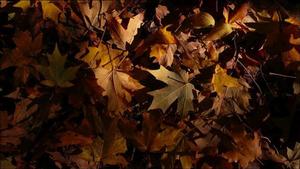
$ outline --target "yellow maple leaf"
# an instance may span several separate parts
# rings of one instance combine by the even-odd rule
[[[102,43],[101,43],[97,46],[99,47],[88,47],[88,52],[86,55],[79,59],[89,64],[90,68],[96,68],[99,66],[103,66],[106,68],[111,70],[114,67],[118,66],[120,59],[121,56],[124,57],[129,53],[121,50],[115,49],[114,49],[105,45]]]
[[[62,14],[62,12],[55,4],[50,1],[47,1],[43,0],[42,2],[41,0],[43,14],[43,18],[46,19],[48,18],[52,20],[57,23],[58,23],[58,19],[61,12]]]
[[[214,74],[211,82],[213,85],[214,89],[218,94],[219,95],[223,95],[224,93],[224,87],[241,87],[243,86],[239,83],[238,79],[232,77],[228,75],[227,76],[226,69],[223,69],[220,65],[216,65],[215,69],[215,73]]]

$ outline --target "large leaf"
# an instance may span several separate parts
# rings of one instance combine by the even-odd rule
[[[162,81],[168,85],[169,86],[147,93],[153,96],[153,100],[148,110],[155,109],[160,109],[164,112],[168,109],[173,102],[178,99],[177,112],[185,116],[188,111],[192,111],[194,110],[193,103],[194,96],[193,95],[194,85],[188,82],[188,74],[182,71],[180,75],[175,73],[168,70],[164,67],[160,65],[160,69],[156,70],[146,70],[149,72],[159,80]]]
[[[54,86],[65,87],[70,87],[74,85],[69,81],[75,79],[79,66],[70,67],[66,68],[64,67],[67,57],[67,55],[62,55],[59,51],[57,46],[56,45],[54,52],[50,55],[48,55],[49,65],[47,66],[38,65],[37,68],[39,70],[46,80],[43,80],[41,83],[47,86],[54,87]]]
[[[109,70],[102,67],[99,67],[94,70],[95,76],[97,80],[98,85],[102,87],[105,91],[104,90],[103,95],[107,95],[108,97],[108,106],[107,108],[109,112],[114,112],[117,114],[124,111],[126,109],[132,98],[131,93],[139,89],[143,88],[143,85],[142,85],[136,80],[127,74],[119,70],[114,70],[116,69]]]

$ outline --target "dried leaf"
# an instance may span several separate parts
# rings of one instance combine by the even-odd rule
[[[143,85],[142,85],[136,80],[127,74],[121,71],[113,69],[114,70],[109,70],[102,67],[99,67],[94,70],[95,76],[97,80],[98,85],[102,87],[105,91],[104,90],[103,95],[108,96],[108,106],[107,108],[109,112],[115,112],[116,115],[121,112],[123,112],[131,101],[131,93],[135,91],[143,88]]]
[[[70,81],[76,78],[76,74],[79,68],[79,66],[70,67],[66,68],[64,67],[67,57],[67,55],[62,55],[59,51],[57,46],[56,45],[54,52],[50,55],[48,55],[49,64],[48,66],[44,66],[40,65],[36,66],[39,72],[43,75],[46,80],[43,80],[41,83],[47,86],[54,87],[54,86],[65,87],[70,87],[74,85],[70,82]]]
[[[19,145],[21,142],[21,138],[25,136],[26,134],[26,132],[24,128],[18,127],[17,126],[15,127],[0,131],[0,145],[4,145],[8,144]]]
[[[15,112],[14,112],[12,124],[14,125],[19,122],[20,122],[25,119],[32,115],[33,113],[37,111],[38,107],[38,105],[36,104],[31,105],[32,102],[31,99],[26,98],[17,103],[15,108]]]
[[[214,88],[214,89],[218,94],[219,95],[223,95],[224,93],[224,87],[230,87],[228,88],[234,87],[238,88],[243,86],[239,83],[238,79],[232,77],[228,75],[227,76],[226,69],[223,69],[221,66],[217,65],[216,64],[215,71],[215,72],[212,79],[211,83],[213,84]]]
[[[222,154],[223,157],[229,160],[229,162],[237,162],[242,166],[240,167],[246,168],[250,162],[254,161],[255,159],[261,155],[262,151],[261,152],[260,142],[260,138],[258,134],[259,133],[254,132],[254,138],[252,138],[243,130],[244,131],[234,132],[233,131],[232,136],[236,145],[234,150],[226,152]]]
[[[194,14],[191,18],[191,20],[192,24],[195,29],[199,29],[203,28],[212,27],[215,25],[215,21],[214,19],[209,13],[205,12],[201,12]]]
[[[126,29],[121,25],[122,20],[116,18],[111,16],[107,18],[108,28],[114,43],[121,49],[125,49],[126,45],[126,43],[130,44],[133,42],[134,38],[134,37],[137,33],[137,31],[141,26],[143,22],[144,14],[145,13],[141,13],[129,19],[129,21]]]
[[[179,75],[166,69],[165,67],[161,66],[160,65],[160,69],[156,70],[146,70],[149,72],[159,80],[160,80],[164,82],[169,86],[147,93],[153,96],[153,100],[152,103],[148,109],[148,110],[155,109],[161,109],[164,113],[170,105],[176,100],[178,99],[177,112],[184,116],[189,112],[187,111],[192,111],[194,110],[193,103],[194,96],[192,91],[195,90],[194,86],[190,83],[188,81],[188,74],[185,72],[181,72],[181,74]]]
[[[173,56],[177,48],[176,44],[156,44],[151,47],[150,56],[154,56],[160,65],[167,66],[171,66],[173,62],[174,56]]]
[[[289,148],[287,148],[287,155],[289,162],[289,166],[293,169],[299,169],[300,167],[300,143],[296,142],[296,143],[293,150]]]
[[[233,31],[230,24],[226,23],[222,23],[217,25],[212,29],[212,31],[202,40],[207,41],[213,41],[218,40],[228,35]]]
[[[57,137],[59,138],[60,143],[57,143],[56,146],[59,147],[71,145],[85,145],[90,144],[94,141],[93,140],[90,136],[85,136],[81,134],[77,133],[73,131],[65,131],[67,132],[59,133]]]

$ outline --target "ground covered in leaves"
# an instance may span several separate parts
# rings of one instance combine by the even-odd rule
[[[207,0],[32,0],[10,1],[0,0],[0,169],[80,169],[121,168],[140,169],[144,168],[187,169],[300,169],[300,164],[300,113],[299,101],[300,87],[300,19],[292,6],[284,1],[229,1]]]

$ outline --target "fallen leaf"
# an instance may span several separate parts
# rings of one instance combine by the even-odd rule
[[[15,126],[15,127],[0,131],[0,145],[5,145],[9,144],[18,145],[21,143],[21,138],[25,136],[26,134],[26,130],[23,128]]]
[[[243,19],[248,13],[249,7],[250,9],[250,3],[248,2],[246,2],[244,3],[237,8],[229,18],[229,19],[228,23],[232,23]]]
[[[56,23],[58,23],[59,18],[60,14],[64,13],[53,3],[53,1],[49,0],[42,0],[40,1],[41,3],[43,14],[43,18],[46,19],[50,19],[54,21]]]
[[[43,80],[41,83],[47,86],[52,87],[56,86],[63,87],[70,87],[74,85],[70,82],[70,81],[76,78],[76,74],[79,68],[79,66],[77,66],[65,68],[65,64],[67,57],[67,55],[62,55],[59,51],[57,46],[56,46],[53,53],[50,55],[48,55],[49,65],[47,66],[38,65],[36,66],[39,72],[43,75],[46,80]]]
[[[31,105],[33,100],[26,98],[17,103],[15,107],[15,111],[13,117],[12,124],[14,125],[19,122],[20,122],[25,119],[32,115],[33,113],[37,111],[38,107],[38,105],[36,104]]]
[[[218,40],[228,35],[233,31],[231,25],[227,23],[219,23],[221,24],[218,24],[211,30],[212,31],[208,33],[203,40],[206,41],[213,41]]]
[[[285,67],[286,67],[290,64],[295,62],[299,62],[300,60],[300,54],[297,49],[293,47],[293,48],[288,51],[282,53],[282,62],[283,62]]]
[[[177,48],[176,44],[156,44],[152,46],[151,47],[150,56],[154,56],[160,65],[167,66],[171,66],[173,62],[174,57],[173,56]]]
[[[112,69],[112,65],[114,67],[118,65],[121,56],[125,57],[126,56],[128,52],[122,51],[123,50],[114,49],[102,43],[101,43],[96,47],[88,47],[88,53],[82,57],[78,58],[83,61],[87,63],[90,67],[91,68],[96,68],[100,66],[102,66],[108,69]]]
[[[104,140],[102,154],[102,159],[104,164],[115,165],[120,165],[124,166],[128,165],[126,160],[121,154],[126,152],[127,148],[126,141],[124,137],[122,137],[118,128],[118,119],[110,119],[108,116],[108,119],[104,118],[103,119],[104,124],[106,129],[103,134],[104,134]]]
[[[8,127],[8,121],[9,123],[8,117],[8,113],[5,111],[0,111],[0,130],[4,129]]]
[[[223,69],[220,65],[216,65],[215,70],[215,72],[212,79],[211,83],[213,84],[214,89],[218,94],[219,95],[223,95],[225,92],[224,87],[236,87],[238,88],[243,86],[239,83],[238,79],[232,77],[228,75],[227,76],[226,69]]]
[[[184,71],[180,73],[180,75],[177,74],[168,70],[164,67],[160,65],[160,69],[156,70],[146,70],[150,73],[158,79],[158,80],[162,81],[168,85],[169,86],[147,93],[153,96],[153,100],[148,110],[155,109],[161,109],[164,113],[170,105],[176,100],[178,99],[177,112],[184,116],[190,111],[194,111],[193,102],[192,102],[194,98],[192,90],[195,90],[194,85],[188,82],[188,74]]]
[[[134,16],[135,17],[130,18],[126,29],[121,25],[122,20],[116,18],[111,16],[107,18],[107,20],[108,28],[114,43],[121,49],[125,49],[126,45],[126,43],[130,44],[133,42],[134,38],[134,37],[137,33],[137,31],[141,26],[143,22],[144,17],[144,13],[140,13]]]
[[[90,144],[94,141],[93,140],[90,136],[85,136],[81,134],[77,133],[73,131],[65,131],[67,132],[59,133],[57,136],[60,142],[55,145],[58,147],[59,147],[71,145],[85,145]]]
[[[139,82],[120,70],[112,69],[114,70],[109,70],[102,67],[99,67],[94,70],[95,76],[97,80],[98,85],[102,87],[105,91],[104,90],[103,95],[108,96],[108,103],[107,108],[109,112],[113,112],[116,114],[123,112],[131,101],[131,93],[135,91],[143,88],[143,86]]]
[[[293,150],[289,148],[287,148],[287,156],[289,161],[289,165],[291,168],[292,169],[299,169],[300,167],[300,143],[296,142],[296,143]]]
[[[300,45],[300,38],[295,38],[294,35],[295,34],[291,34],[289,39],[289,43],[293,45]]]
[[[214,19],[209,13],[200,11],[200,12],[195,14],[191,17],[191,21],[194,28],[197,29],[212,27],[215,25],[215,21]]]
[[[164,17],[170,13],[170,12],[167,7],[167,6],[162,5],[158,5],[155,10],[156,12],[156,17],[161,21]]]
[[[234,150],[223,153],[222,155],[224,158],[229,160],[229,162],[238,162],[241,166],[242,168],[246,168],[250,162],[254,161],[255,159],[259,157],[262,153],[260,145],[260,137],[258,133],[254,131],[254,138],[251,138],[244,130],[236,132],[232,132],[231,136],[232,136],[235,143],[235,148]]]
[[[183,169],[191,169],[193,167],[192,164],[192,157],[187,155],[183,156],[181,156],[180,159],[181,165]]]

